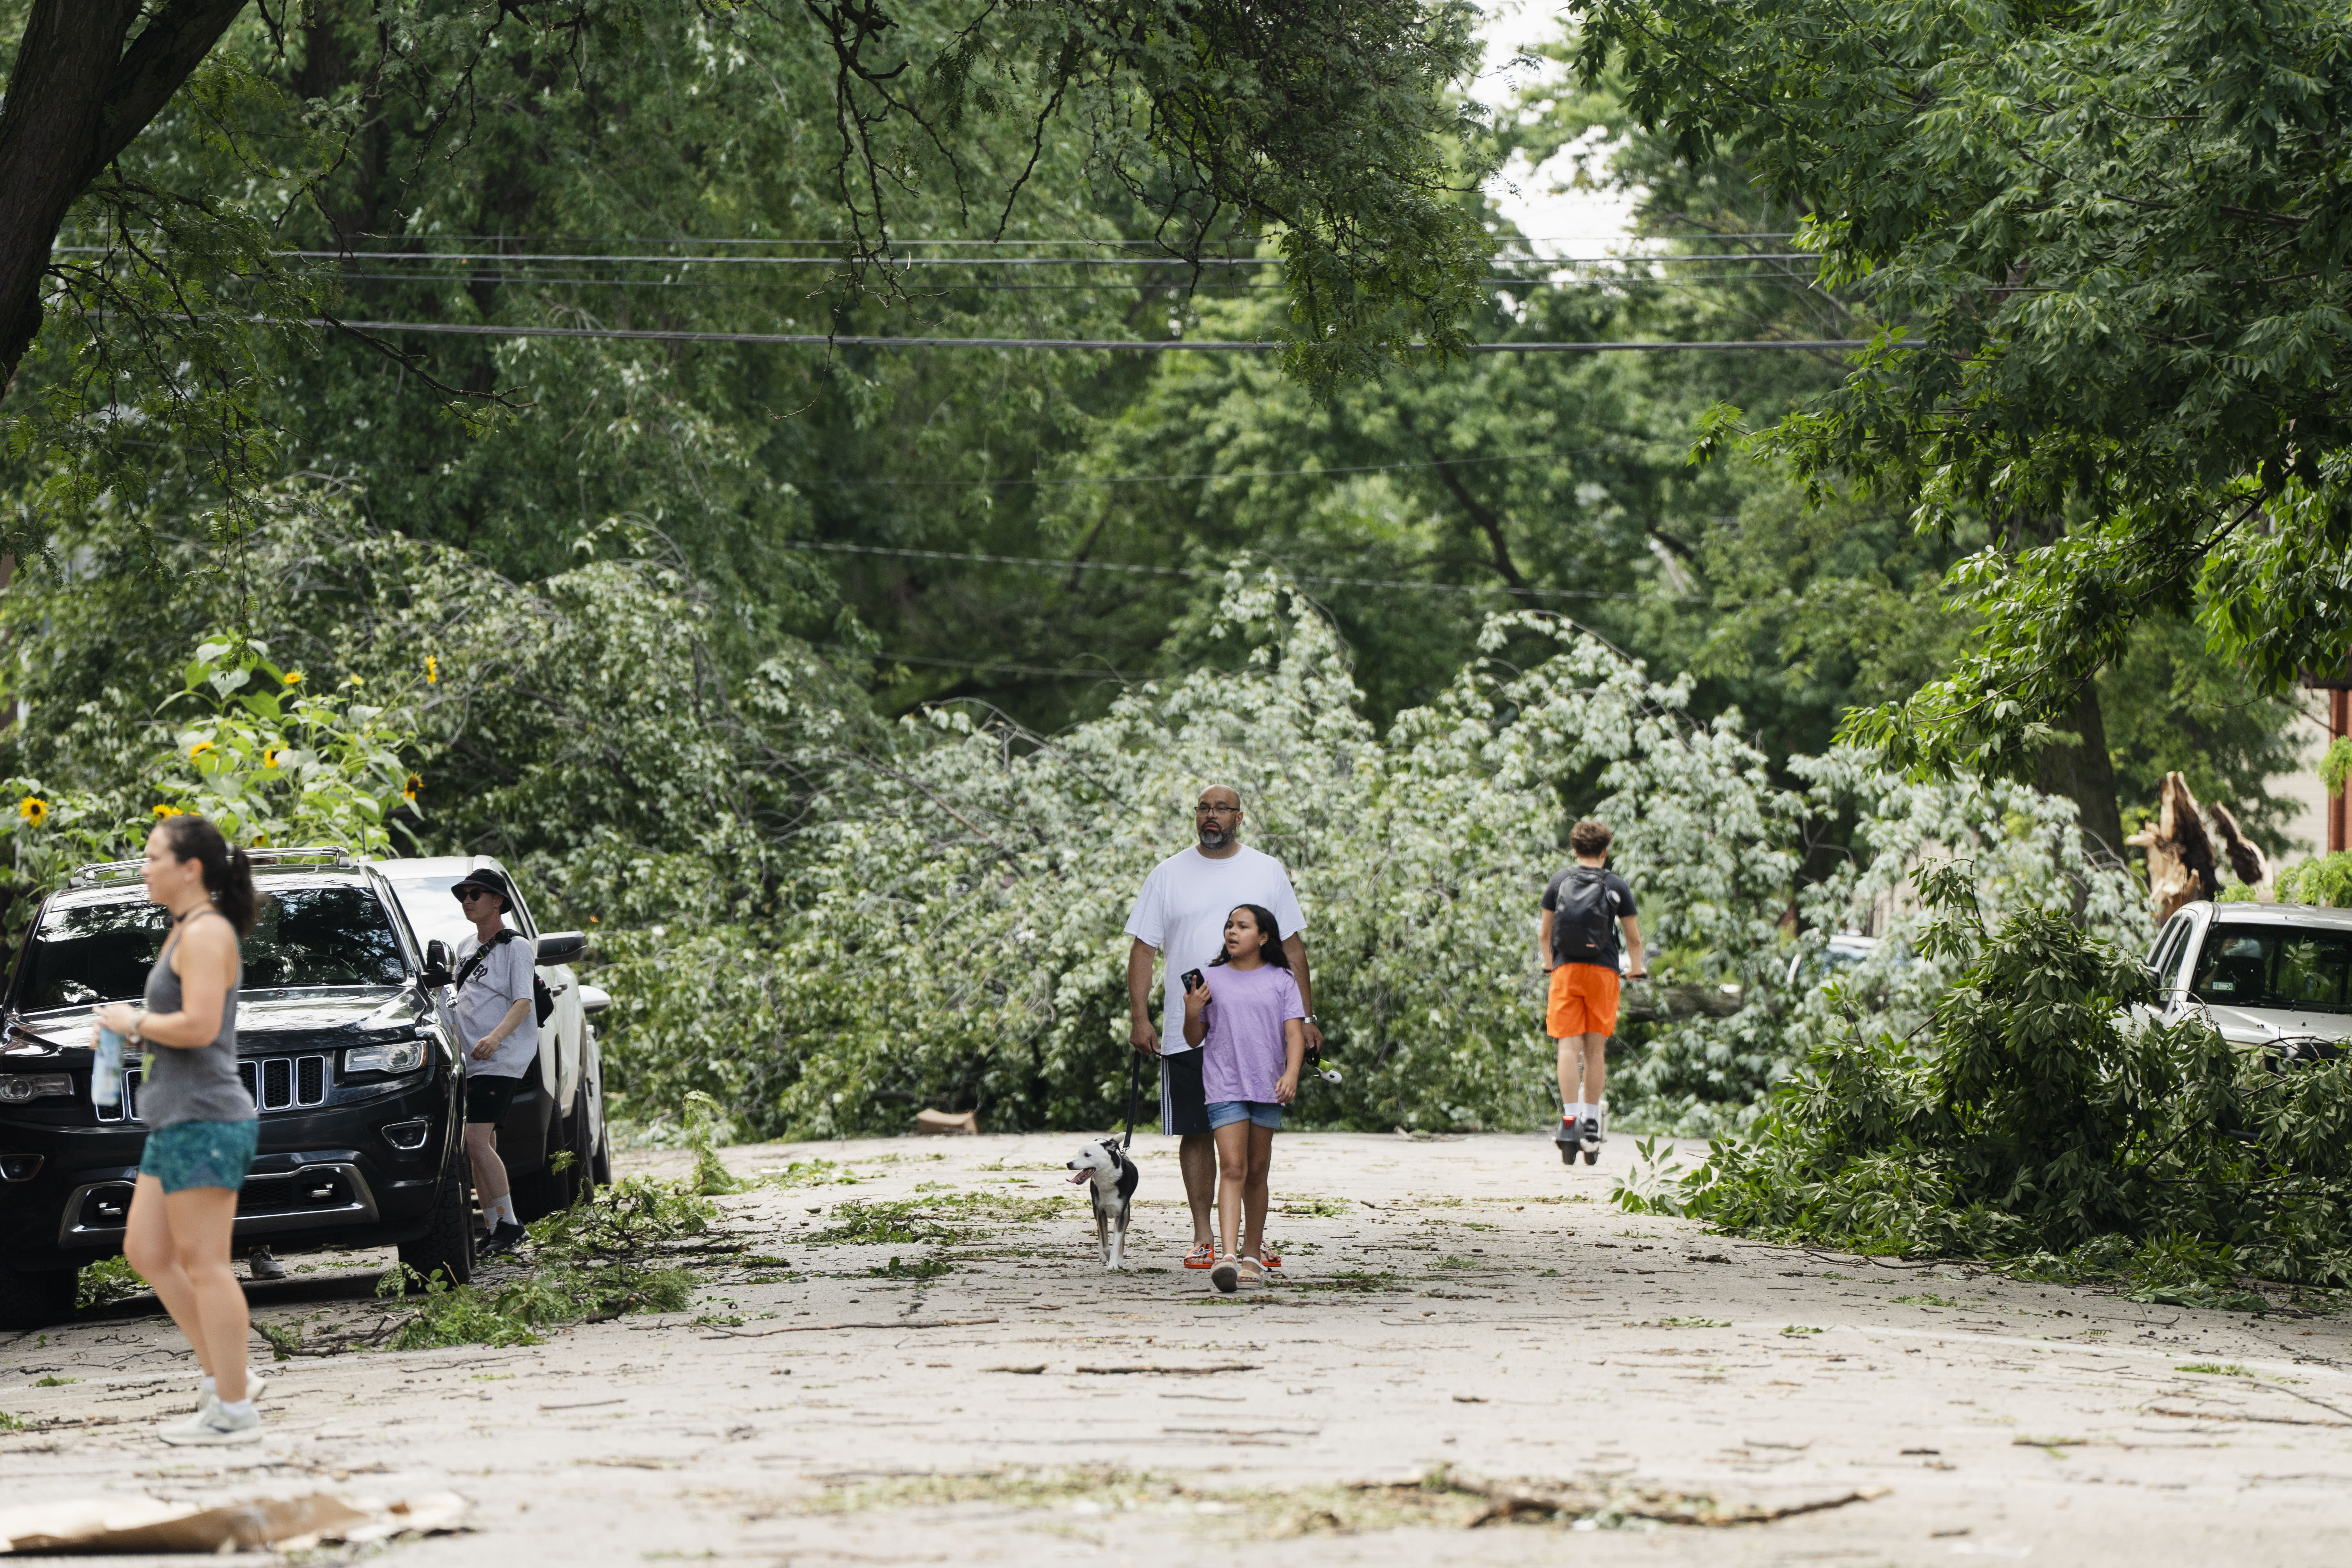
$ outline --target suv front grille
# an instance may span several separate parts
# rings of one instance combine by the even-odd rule
[[[320,1054],[294,1057],[276,1057],[243,1059],[238,1064],[239,1078],[259,1113],[313,1108],[326,1104],[330,1079],[328,1056]],[[118,1107],[97,1107],[98,1119],[102,1121],[141,1121],[137,1101],[144,1073],[134,1067],[125,1072],[122,1103]]]

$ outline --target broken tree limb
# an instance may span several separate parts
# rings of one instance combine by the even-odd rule
[[[2129,846],[2145,848],[2153,916],[2159,924],[2189,901],[2212,899],[2220,889],[2214,850],[2199,813],[2198,804],[2179,772],[2168,773],[2160,788],[2158,817],[2126,841]]]
[[[2216,803],[2210,808],[2224,852],[2233,873],[2240,882],[2249,887],[2257,887],[2270,879],[2271,868],[2263,851],[2245,835],[2234,816],[2225,805]]]

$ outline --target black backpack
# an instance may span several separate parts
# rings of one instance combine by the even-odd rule
[[[455,977],[453,986],[459,989],[486,963],[488,953],[493,949],[517,938],[520,934],[511,929],[507,929],[481,946],[463,964]],[[543,1026],[554,1012],[554,998],[534,963],[532,968],[533,1003],[536,1026]]]
[[[1553,955],[1557,963],[1582,962],[1605,963],[1611,962],[1611,899],[1603,868],[1579,866],[1572,868],[1558,892],[1552,929]]]

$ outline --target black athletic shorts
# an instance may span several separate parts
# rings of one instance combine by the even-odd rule
[[[1163,1133],[1170,1135],[1206,1134],[1212,1131],[1207,1114],[1203,1084],[1202,1050],[1195,1048],[1161,1058],[1161,1107]]]
[[[492,1077],[477,1074],[469,1075],[467,1080],[467,1122],[471,1123],[498,1123],[502,1121],[524,1082],[538,1072],[535,1056],[520,1077]]]

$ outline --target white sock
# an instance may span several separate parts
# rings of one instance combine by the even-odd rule
[[[499,1213],[502,1222],[509,1225],[520,1226],[519,1216],[510,1192],[498,1200]]]
[[[200,1398],[209,1398],[216,1395],[216,1380],[207,1373],[200,1378]]]
[[[1588,1109],[1583,1102],[1577,1102],[1569,1107],[1567,1115],[1569,1120],[1580,1122],[1585,1118]]]
[[[222,1412],[233,1418],[241,1420],[256,1414],[253,1399],[248,1398],[236,1402],[221,1402],[220,1408]]]

